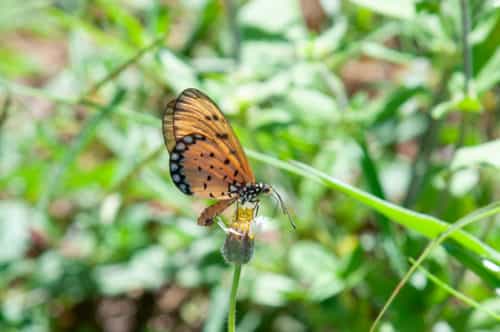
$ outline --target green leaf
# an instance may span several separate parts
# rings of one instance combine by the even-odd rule
[[[446,249],[446,251],[461,263],[461,264],[481,278],[484,283],[493,289],[500,287],[500,276],[497,265],[493,263],[488,260],[484,259],[472,252],[466,250],[461,246],[457,244],[452,241],[449,241],[443,245]],[[491,268],[492,265],[496,268]]]
[[[298,53],[307,58],[316,59],[321,59],[328,55],[332,54],[336,50],[340,47],[341,42],[347,31],[347,21],[343,17],[339,17],[339,18],[332,27],[328,29],[323,32],[316,38],[311,41],[307,40],[300,44],[298,51]]]
[[[254,302],[265,305],[274,306],[283,306],[288,301],[287,296],[290,293],[297,291],[298,288],[296,283],[292,279],[282,275],[270,273],[259,273],[256,278],[254,285],[251,292],[251,297]]]
[[[197,8],[190,8],[194,12],[197,19],[195,25],[185,43],[182,49],[181,54],[185,55],[189,55],[198,42],[210,32],[210,28],[214,25],[213,22],[215,22],[220,11],[220,2],[216,0],[200,0],[202,1],[192,2],[192,4],[195,4]]]
[[[220,287],[216,287],[211,291],[210,302],[210,306],[206,321],[203,328],[203,332],[218,332],[222,331],[226,320],[226,316],[228,311],[228,297],[227,292],[224,288]]]
[[[451,169],[456,169],[466,167],[471,167],[484,165],[491,166],[496,168],[500,168],[500,140],[496,140],[474,146],[470,146],[459,148],[451,164]]]
[[[158,246],[151,246],[136,253],[128,263],[107,265],[97,267],[95,271],[94,276],[99,287],[103,293],[110,295],[115,295],[135,290],[150,289],[156,289],[162,286],[165,282],[167,278],[166,270],[168,259],[164,249]]]
[[[339,273],[340,265],[337,258],[334,256],[323,247],[316,243],[303,241],[295,244],[290,252],[289,256],[290,266],[293,272],[296,276],[301,285],[305,285],[311,300],[316,301],[322,301],[338,293],[344,289],[345,285],[338,275]]]
[[[254,40],[242,42],[241,61],[243,65],[248,66],[247,70],[251,73],[251,77],[257,78],[266,77],[271,77],[281,68],[287,65],[291,65],[296,61],[294,52],[296,52],[290,43],[279,41]]]
[[[271,33],[285,33],[289,29],[292,24],[300,20],[300,12],[298,2],[285,0],[276,0],[272,1],[262,0],[253,0],[246,3],[239,11],[239,20],[242,25],[254,27]]]
[[[315,90],[302,88],[294,88],[288,94],[288,100],[291,104],[291,105],[297,109],[296,115],[302,118],[305,123],[319,123],[323,122],[330,123],[338,121],[340,118],[340,113],[336,103],[331,97]]]
[[[23,258],[25,253],[29,246],[30,242],[30,222],[36,215],[34,211],[24,204],[20,202],[10,201],[0,202],[0,245],[2,249],[0,252],[0,263],[5,263],[15,261]]]
[[[476,113],[481,111],[482,110],[482,106],[480,102],[476,97],[470,96],[466,96],[463,98],[456,104],[457,110],[465,112],[471,112]]]
[[[185,62],[178,57],[168,49],[163,49],[158,53],[158,58],[163,70],[161,75],[166,83],[173,89],[176,94],[187,88],[199,88],[200,85],[193,69]]]
[[[477,75],[475,79],[475,87],[478,93],[481,94],[487,91],[495,86],[500,80],[500,48],[497,48],[496,52],[491,56]]]
[[[500,298],[498,297],[480,303],[480,307],[476,308],[472,313],[469,319],[467,326],[467,331],[473,332],[494,331],[498,328],[500,319],[497,315],[500,315]],[[496,313],[497,317],[493,317],[489,312]],[[485,308],[488,312],[485,312]]]
[[[492,9],[495,13],[494,16],[496,16],[496,22],[493,27],[489,29],[488,35],[484,38],[483,42],[475,45],[473,51],[473,57],[474,63],[473,67],[477,70],[484,72],[487,63],[492,61],[490,59],[495,58],[494,54],[498,54],[499,52],[498,46],[500,43],[500,12],[497,5],[492,4]],[[498,76],[498,72],[493,72],[485,72],[493,76]]]
[[[415,57],[408,53],[404,53],[384,46],[378,43],[370,42],[365,42],[361,44],[361,49],[363,53],[374,58],[379,59],[398,64],[407,64],[415,59]]]
[[[455,106],[455,102],[451,101],[446,101],[436,105],[431,111],[431,113],[432,117],[436,119],[440,119],[451,111],[452,111]]]
[[[381,100],[377,108],[374,112],[375,114],[373,124],[376,125],[380,124],[390,119],[393,119],[400,109],[402,105],[416,96],[424,94],[429,94],[427,90],[421,86],[417,86],[415,87],[400,87],[391,92]]]
[[[123,35],[130,39],[131,43],[136,46],[141,47],[145,45],[147,41],[145,39],[143,35],[143,28],[139,20],[125,10],[123,5],[118,5],[112,1],[104,0],[99,0],[98,3],[99,5],[110,18],[117,23],[117,25],[123,28],[125,33]]]
[[[406,20],[415,18],[415,5],[413,0],[388,0],[382,1],[360,0],[351,0],[351,2],[358,5],[369,9],[379,14],[387,16]]]

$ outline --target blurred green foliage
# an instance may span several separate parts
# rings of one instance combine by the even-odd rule
[[[257,178],[278,188],[294,213],[298,229],[294,232],[269,200],[260,210],[268,219],[257,239],[254,259],[244,267],[239,292],[237,331],[366,331],[408,267],[408,258],[420,255],[429,238],[444,230],[443,221],[452,222],[500,198],[500,84],[500,4],[493,0],[470,0],[472,77],[465,76],[461,38],[463,26],[459,0],[352,1],[318,1],[152,0],[4,0],[0,1],[0,327],[0,331],[159,331],[222,331],[225,325],[230,273],[219,252],[225,237],[219,228],[206,229],[196,225],[195,217],[208,202],[186,197],[175,188],[168,176],[168,155],[163,146],[159,118],[165,103],[187,87],[199,88],[216,100],[231,122],[244,146],[249,148]],[[498,331],[500,322],[486,312],[450,297],[447,287],[461,292],[498,315],[500,311],[499,226],[495,216],[467,227],[461,235],[432,252],[423,269],[415,273],[384,317],[379,331]],[[302,162],[282,163],[278,159]]]

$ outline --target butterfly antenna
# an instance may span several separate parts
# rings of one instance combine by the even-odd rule
[[[278,192],[273,188],[272,191],[274,197],[276,197],[276,198],[279,203],[280,207],[282,210],[284,214],[286,214],[293,229],[296,229],[296,226],[285,204],[284,203],[282,198]]]

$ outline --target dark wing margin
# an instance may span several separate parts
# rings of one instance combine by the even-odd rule
[[[202,135],[198,134],[192,134],[179,139],[170,154],[170,171],[171,177],[175,185],[186,195],[193,195],[202,198],[212,198],[220,200],[226,200],[239,196],[239,191],[246,183],[242,173],[237,168],[234,160],[228,158],[227,153],[224,146],[221,146]]]
[[[174,99],[168,103],[163,113],[162,120],[162,130],[165,144],[170,154],[174,148],[176,143],[174,125],[174,118],[175,106],[177,99]]]

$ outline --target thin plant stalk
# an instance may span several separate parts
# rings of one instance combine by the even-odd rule
[[[470,29],[470,13],[468,4],[468,0],[460,0],[461,13],[462,29],[461,39],[462,43],[463,70],[464,72],[464,96],[468,97],[470,94],[470,82],[472,78],[473,72],[472,55],[470,46],[468,41],[468,37]],[[460,127],[459,138],[453,150],[452,159],[459,148],[463,145],[466,131],[467,113],[462,113],[462,117]],[[465,266],[461,266],[458,271],[453,281],[452,286],[457,289],[465,276],[466,270]],[[439,305],[434,311],[433,320],[436,320],[449,301],[450,297],[449,297]],[[439,205],[444,209],[446,209],[449,203],[449,195],[444,196],[444,204]],[[449,188],[452,174],[449,175],[447,182],[447,188]],[[480,238],[484,238],[482,235]]]
[[[225,0],[226,9],[230,32],[232,36],[232,55],[236,62],[240,62],[241,39],[240,32],[237,20],[237,4],[232,0]]]
[[[468,0],[460,0],[461,15],[462,29],[461,33],[462,53],[464,80],[463,94],[467,99],[470,95],[470,83],[472,79],[473,72],[472,55],[470,46],[468,41],[470,29],[470,14],[468,4]],[[462,112],[460,121],[459,134],[457,141],[454,143],[450,160],[453,160],[456,153],[464,144],[468,121],[469,121],[467,112]],[[446,194],[438,209],[437,214],[440,215],[448,208],[450,199],[449,190],[452,175],[447,177],[446,184]]]
[[[113,80],[118,76],[125,70],[131,66],[139,61],[145,54],[161,45],[164,39],[164,36],[159,36],[154,41],[139,50],[131,57],[126,61],[114,69],[92,86],[80,97],[80,101],[91,95],[95,93],[99,90],[105,85],[109,82]]]
[[[240,277],[242,265],[240,264],[234,264],[234,268],[232,284],[230,295],[229,307],[228,320],[228,332],[236,332],[236,303],[237,293]]]
[[[468,5],[468,0],[460,0],[461,11],[462,25],[462,45],[464,68],[464,74],[465,78],[464,87],[464,92],[467,96],[470,92],[470,88],[469,84],[473,74],[472,55],[469,45],[468,39],[468,35],[470,30],[470,13]]]
[[[433,274],[423,267],[419,266],[419,270],[423,272],[429,279],[439,287],[448,293],[461,301],[466,304],[476,309],[486,313],[490,316],[500,322],[500,314],[496,313],[492,311],[488,308],[480,304],[480,303],[464,294],[454,288],[450,286]],[[414,259],[410,258],[410,263],[415,263]]]

